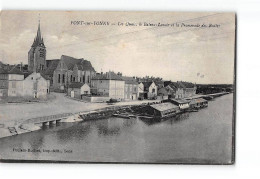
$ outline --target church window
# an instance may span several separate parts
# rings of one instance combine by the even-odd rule
[[[71,83],[73,78],[72,76],[72,74],[70,79]]]
[[[62,83],[65,83],[65,75],[63,73],[62,78]]]
[[[83,76],[83,83],[85,83],[85,76]]]
[[[60,83],[60,74],[58,74],[58,83]]]
[[[90,83],[90,76],[88,76],[88,83]]]

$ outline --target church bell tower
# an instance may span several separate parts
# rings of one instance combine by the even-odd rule
[[[43,38],[41,37],[40,24],[40,19],[39,21],[38,28],[36,37],[35,38],[31,47],[31,48],[28,53],[28,71],[31,72],[40,72],[46,69],[46,48],[44,44]]]

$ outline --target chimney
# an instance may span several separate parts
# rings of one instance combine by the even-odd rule
[[[22,71],[23,67],[23,63],[21,61],[20,66],[20,71]]]

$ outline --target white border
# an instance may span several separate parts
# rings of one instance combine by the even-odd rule
[[[139,165],[75,164],[0,164],[0,179],[21,178],[55,178],[59,177],[66,178],[106,178],[110,177],[117,178],[127,178],[131,179],[142,178],[208,178],[212,179],[215,178],[260,178],[260,128],[259,104],[260,94],[260,81],[258,77],[260,69],[260,59],[259,57],[260,47],[259,43],[260,39],[260,1],[254,0],[182,0],[113,0],[109,1],[103,0],[98,0],[92,1],[88,0],[74,0],[70,1],[66,0],[61,1],[57,0],[20,0],[16,1],[12,0],[0,0],[0,9],[12,9],[34,10],[36,9],[45,10],[117,10],[154,11],[223,11],[236,12],[238,21],[237,50],[237,115],[236,122],[236,163],[232,166],[205,166],[183,165]]]

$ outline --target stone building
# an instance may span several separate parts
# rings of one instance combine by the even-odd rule
[[[168,90],[169,94],[169,98],[173,98],[178,99],[187,98],[195,95],[196,93],[196,86],[193,84],[188,82],[176,81],[178,82],[165,81],[164,84],[165,88]]]
[[[0,73],[0,97],[4,98],[7,97],[17,97],[42,98],[46,98],[48,93],[49,93],[49,87],[50,85],[49,80],[47,80],[39,73],[34,72],[30,74],[25,78],[23,77],[26,75],[16,68],[13,68],[13,69],[9,71],[5,71],[1,70]]]
[[[104,74],[103,73],[99,74],[96,75],[92,80],[92,95],[107,97],[120,100],[123,100],[124,98],[125,81],[119,76],[113,72],[108,72]]]
[[[140,99],[143,99],[144,97],[144,86],[142,82],[139,82],[138,85],[138,99],[140,96]]]
[[[147,99],[153,99],[157,98],[157,96],[158,88],[154,82],[142,82],[144,86],[144,98]]]
[[[138,97],[138,83],[135,78],[131,77],[123,76],[120,77],[125,81],[124,92],[124,99],[129,100],[136,100]]]
[[[22,96],[22,90],[23,86],[22,83],[24,79],[24,75],[21,71],[14,67],[10,70],[6,70],[2,69],[0,71],[0,97],[16,96]]]
[[[76,83],[71,83],[68,88],[67,95],[73,98],[75,98],[82,99],[82,95],[89,95],[90,93],[90,88],[86,83],[74,82]]]

